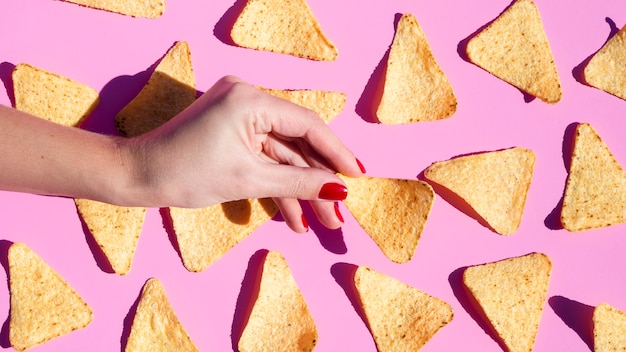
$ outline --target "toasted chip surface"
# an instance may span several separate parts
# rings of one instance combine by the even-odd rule
[[[416,19],[412,14],[404,14],[399,20],[387,63],[386,74],[382,96],[377,111],[377,117],[380,122],[386,124],[398,124],[437,120],[449,117],[455,113],[457,106],[457,101],[450,83],[434,57],[427,39]]]
[[[453,308],[446,302],[408,285],[398,280],[364,266],[359,266],[356,271],[354,281],[367,321],[368,325],[379,351],[416,351],[423,347],[438,331],[453,319]]]
[[[626,70],[623,69],[626,67],[626,24],[612,37],[603,46],[589,61],[584,70],[584,78],[588,84],[618,97],[622,99],[626,100]]]
[[[566,185],[561,212],[561,222],[564,228],[570,231],[580,231],[604,227],[626,222],[626,174],[605,143],[591,125],[586,123],[582,123],[577,126],[569,173]]]
[[[532,0],[516,0],[491,23],[468,41],[467,46],[467,54],[471,62],[491,73],[495,76],[525,92],[538,98],[547,103],[556,103],[562,99],[562,92],[560,80],[538,8]]]
[[[134,17],[149,18],[155,18],[159,17],[164,13],[165,7],[165,0],[84,0],[62,0],[68,2],[77,4],[96,9],[108,11]]]
[[[196,209],[184,208],[170,208],[169,210],[175,235],[178,243],[183,263],[187,270],[197,272],[202,271],[218,260],[232,248],[250,235],[254,230],[278,213],[278,208],[271,199],[252,199],[235,201],[215,205],[205,208]]]
[[[435,162],[425,170],[424,177],[450,190],[466,201],[489,225],[496,232],[503,235],[510,235],[517,231],[521,222],[528,191],[531,183],[535,160],[535,155],[531,150],[518,147],[508,149],[486,152],[458,157],[444,161]]]
[[[141,232],[146,212],[146,208],[138,207],[122,207],[85,199],[74,199],[78,211],[94,239],[108,260],[112,268],[117,274],[124,275],[130,271],[136,248]]]
[[[293,0],[289,1],[273,0],[248,0],[242,12],[237,19],[231,31],[231,38],[238,45],[242,47],[291,55],[312,60],[327,61],[332,61],[336,59],[338,52],[334,44],[322,31],[319,23],[305,0]]]
[[[593,315],[593,320],[594,352],[616,352],[626,350],[626,313],[606,303],[602,303],[595,307]]]
[[[344,176],[340,176],[348,187],[348,195],[344,203],[356,220],[389,259],[397,263],[406,263],[412,258],[431,211],[434,200],[434,191],[430,185],[422,181],[372,177],[349,178]]]
[[[189,336],[176,315],[169,301],[162,283],[157,278],[151,278],[144,285],[130,332],[125,349],[126,352],[153,351],[172,352],[199,351]]]
[[[193,73],[190,50],[187,42],[180,41],[175,44],[160,61],[146,84],[136,97],[117,114],[115,121],[117,130],[122,134],[129,137],[137,136],[157,128],[178,114],[194,102],[196,98],[195,78]]]
[[[270,94],[290,101],[294,103],[314,111],[327,123],[331,122],[335,117],[341,113],[345,105],[347,97],[345,93],[328,91],[314,90],[290,90],[270,89],[261,87],[257,87],[261,90]]]
[[[317,329],[303,296],[282,254],[275,251],[270,251],[265,258],[258,296],[255,301],[247,323],[238,342],[238,347],[241,352],[262,351],[312,351],[316,345],[318,336]]]
[[[15,108],[41,118],[67,126],[77,126],[92,113],[99,103],[99,93],[92,88],[73,80],[25,63],[21,63],[14,68],[12,76],[15,98]]]
[[[533,349],[547,294],[551,275],[552,264],[550,258],[542,253],[531,253],[523,256],[509,258],[494,262],[468,267],[463,271],[463,282],[498,335],[511,352],[527,352]]]
[[[25,244],[21,243],[15,243],[10,246],[8,254],[9,272],[10,306],[9,339],[11,344],[16,350],[21,351],[41,344],[87,326],[92,320],[93,313],[88,305],[62,277]]]

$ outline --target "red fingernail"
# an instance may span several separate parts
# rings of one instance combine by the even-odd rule
[[[338,201],[346,199],[348,190],[344,185],[336,183],[327,183],[322,186],[319,193],[318,198],[327,200],[331,200]]]
[[[358,158],[355,158],[358,166],[359,166],[360,169],[363,174],[367,173],[366,172],[366,170],[363,165]]]
[[[304,214],[302,214],[301,217],[302,223],[306,230],[307,232],[309,229],[309,227],[308,223]]]
[[[341,213],[340,212],[338,203],[334,203],[335,213],[340,222],[344,223],[344,220]]]

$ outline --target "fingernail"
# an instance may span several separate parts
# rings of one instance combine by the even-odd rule
[[[359,166],[360,169],[363,174],[367,173],[365,168],[361,162],[358,158],[355,158],[358,166]]]
[[[338,219],[341,223],[344,223],[344,220],[341,213],[339,209],[339,207],[338,203],[335,203],[334,205],[335,213]]]
[[[302,224],[308,233],[309,227],[308,223],[304,214],[302,214],[301,217]]]
[[[344,185],[336,183],[327,183],[322,186],[319,193],[318,198],[326,200],[331,200],[338,201],[346,199],[348,190]]]

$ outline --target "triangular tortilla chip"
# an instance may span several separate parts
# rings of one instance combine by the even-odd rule
[[[189,336],[176,315],[166,295],[163,285],[158,279],[152,278],[144,284],[128,338],[125,350],[127,352],[138,352],[143,351],[148,352],[155,351],[168,352],[199,351]]]
[[[232,248],[251,234],[254,230],[274,216],[279,210],[271,199],[254,200],[239,200],[215,205],[205,208],[194,209],[186,208],[169,208],[172,224],[184,266],[190,271],[201,272],[219,259]]]
[[[21,62],[14,69],[12,75],[15,99],[15,108],[35,116],[67,126],[78,126],[88,116],[92,113],[99,103],[99,95],[97,91],[81,83]]]
[[[453,319],[453,310],[448,303],[395,279],[361,265],[356,269],[354,280],[356,289],[361,302],[368,326],[377,346],[378,351],[418,351],[443,327]]]
[[[428,41],[416,19],[412,14],[404,14],[399,20],[388,58],[383,93],[376,113],[379,121],[384,124],[398,124],[438,120],[449,117],[455,113],[457,106],[457,101],[452,86],[433,55]]]
[[[364,230],[375,242],[387,258],[397,263],[406,263],[412,258],[428,218],[434,202],[434,191],[430,185],[422,181],[385,178],[367,177],[351,178],[340,175],[348,187],[348,197],[343,201],[345,205]]]
[[[9,272],[10,306],[9,339],[11,344],[16,350],[21,351],[41,344],[87,326],[91,323],[93,315],[91,308],[61,276],[28,247],[21,243],[15,243],[10,246],[8,253]]]
[[[148,18],[158,18],[164,13],[165,7],[165,0],[86,0],[62,0],[65,1],[96,9],[103,10],[133,17]]]
[[[130,270],[137,244],[142,228],[146,212],[146,208],[138,207],[122,207],[85,199],[74,199],[78,212],[88,228],[94,239],[103,252],[111,265],[112,269],[118,274],[123,275],[127,274]]]
[[[188,43],[180,41],[175,44],[160,61],[146,84],[136,97],[118,113],[115,119],[117,130],[122,134],[129,137],[137,136],[157,128],[178,114],[194,102],[196,98],[195,78],[193,72],[189,47]]]
[[[510,235],[516,232],[520,225],[526,200],[532,177],[535,161],[535,155],[531,150],[517,147],[508,149],[481,153],[458,157],[445,161],[435,162],[425,170],[424,177],[448,189],[463,199],[496,232],[502,235]]]
[[[552,264],[549,257],[541,253],[531,253],[526,255],[502,260],[490,263],[468,267],[463,273],[463,283],[467,288],[482,312],[510,352],[527,352],[533,349],[547,294],[551,273]]]
[[[318,336],[317,329],[306,303],[293,276],[283,256],[278,252],[270,251],[265,258],[258,295],[238,343],[238,348],[240,352],[263,351],[312,351],[316,345]]]
[[[626,101],[626,24],[612,37],[608,40],[605,44],[589,61],[584,70],[584,78],[587,83],[592,86],[614,95]]]
[[[602,303],[595,307],[593,315],[593,330],[594,342],[593,344],[595,352],[614,352],[626,350],[626,313],[606,303]]]
[[[551,50],[538,9],[532,0],[515,0],[501,15],[467,42],[467,54],[471,62],[521,90],[548,103],[557,103],[562,98],[562,91],[559,77]]]
[[[260,87],[257,88],[267,93],[290,101],[294,103],[314,111],[327,123],[333,120],[344,108],[346,101],[346,93],[315,90],[289,90],[271,89]]]
[[[242,47],[279,53],[313,60],[326,61],[332,61],[336,59],[338,53],[334,44],[325,36],[316,18],[305,0],[282,1],[278,0],[248,0],[246,5],[234,24],[230,34],[233,42]]]
[[[561,223],[566,230],[574,232],[609,226],[626,222],[626,173],[617,161],[596,131],[590,124],[582,123],[577,126],[574,144],[561,212]]]

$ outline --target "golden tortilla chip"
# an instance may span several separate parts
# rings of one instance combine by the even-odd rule
[[[520,225],[528,191],[530,186],[536,157],[532,151],[524,148],[515,147],[508,149],[481,153],[458,157],[445,161],[435,162],[425,170],[424,175],[427,179],[446,188],[460,197],[497,233],[503,235],[510,235],[516,232]]]
[[[165,7],[165,0],[62,0],[64,1],[96,9],[103,10],[133,17],[148,18],[158,18],[164,13]]]
[[[10,246],[8,253],[9,273],[10,306],[9,339],[12,347],[19,351],[28,349],[87,326],[91,323],[93,315],[91,308],[87,304],[61,276],[28,247],[21,243],[15,243]]]
[[[196,98],[195,78],[193,74],[189,45],[185,42],[177,42],[166,54],[159,63],[144,87],[133,100],[118,113],[115,119],[117,130],[122,134],[129,137],[137,136],[157,128],[178,114],[194,102]]]
[[[626,222],[626,174],[601,138],[590,124],[583,123],[578,125],[576,129],[576,134],[561,212],[561,223],[566,230],[574,232],[610,226]]]
[[[139,237],[141,233],[146,211],[146,208],[138,207],[122,207],[85,199],[74,199],[78,212],[88,228],[94,239],[110,263],[113,270],[118,274],[123,275],[127,274],[130,270]]]
[[[404,14],[398,22],[394,39],[389,54],[383,91],[376,115],[379,121],[384,124],[400,124],[444,119],[453,115],[457,107],[457,101],[452,86],[437,62],[431,51],[430,45],[415,17],[410,14]]]
[[[491,325],[510,352],[527,352],[533,349],[549,286],[552,265],[549,257],[541,253],[531,253],[526,255],[502,260],[490,263],[468,267],[463,274],[463,282]]]
[[[278,0],[248,0],[244,8],[231,29],[231,37],[234,43],[242,47],[290,55],[312,60],[325,61],[334,61],[338,53],[334,44],[325,36],[316,18],[305,0],[282,1]]]
[[[67,126],[79,126],[84,119],[92,113],[99,103],[99,95],[97,91],[85,85],[70,79],[21,62],[14,69],[12,75],[15,99],[15,108],[41,118]]]
[[[590,85],[597,88],[614,95],[622,99],[626,100],[626,65],[626,24],[611,38],[607,41],[604,45],[589,61],[584,70],[584,77],[586,82]]]
[[[467,54],[471,62],[519,89],[548,103],[556,103],[562,99],[562,92],[560,80],[551,50],[538,9],[532,0],[516,0],[491,23],[468,41],[467,46]]]
[[[279,211],[272,199],[264,199],[240,200],[215,205],[205,208],[194,209],[186,208],[168,208],[184,267],[190,271],[197,272],[202,271],[218,260],[232,248],[248,236],[261,225],[272,218]]]
[[[409,180],[368,177],[351,178],[339,175],[346,184],[349,191],[344,203],[353,216],[365,231],[375,242],[387,258],[397,263],[406,263],[411,259],[415,251],[434,202],[434,192],[430,184],[417,180]]]
[[[377,346],[378,351],[419,351],[437,332],[451,321],[453,317],[452,307],[446,302],[390,277],[363,266],[356,269],[354,280],[356,289],[364,311],[368,326]]]
[[[141,296],[136,311],[128,338],[125,350],[126,352],[153,351],[168,352],[199,351],[190,338],[177,317],[166,295],[163,285],[158,279],[152,278],[147,281],[142,289]]]
[[[259,89],[270,94],[290,101],[294,103],[314,111],[327,123],[333,120],[343,109],[347,99],[345,93],[316,90],[286,90],[272,89],[257,87]]]
[[[317,329],[306,303],[292,274],[284,258],[279,252],[272,251],[267,254],[264,262],[260,285],[259,292],[246,325],[238,342],[238,348],[240,352],[263,351],[312,351],[317,343],[318,336]]]
[[[606,303],[602,303],[595,307],[593,315],[593,320],[594,352],[616,352],[626,350],[626,313],[615,308]]]

